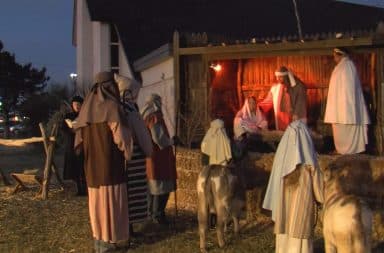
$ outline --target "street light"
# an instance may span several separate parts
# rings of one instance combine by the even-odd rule
[[[73,89],[73,90],[75,93],[77,89],[76,85],[77,87],[76,83],[77,75],[76,73],[70,73],[69,75],[72,81]]]

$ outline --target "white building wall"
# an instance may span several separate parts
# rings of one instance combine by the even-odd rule
[[[143,87],[140,92],[138,99],[138,104],[141,109],[145,103],[145,100],[150,94],[155,93],[159,94],[162,98],[163,106],[163,111],[164,117],[170,136],[174,136],[176,127],[176,110],[175,91],[175,87],[173,67],[173,58],[170,58],[154,66],[144,70],[141,73],[143,81]]]
[[[76,51],[77,87],[80,93],[86,94],[92,86],[94,81],[94,76],[101,71],[111,71],[110,60],[110,25],[107,23],[97,22],[91,21],[87,5],[85,0],[78,0],[77,2],[76,23]],[[133,75],[124,51],[120,42],[119,49],[119,70],[120,74],[130,77],[134,76]]]
[[[101,71],[106,71],[110,70],[110,39],[109,24],[105,23],[97,22],[92,22],[92,27],[93,35],[92,33],[93,41],[92,39],[93,47],[93,55],[92,53],[93,58],[89,65],[93,65],[93,77],[97,73]]]
[[[76,8],[76,61],[77,77],[76,82],[77,88],[81,93],[85,92],[87,86],[92,82],[93,76],[93,65],[91,64],[93,60],[92,57],[93,52],[92,35],[92,24],[88,10],[88,8],[85,0],[78,0]]]

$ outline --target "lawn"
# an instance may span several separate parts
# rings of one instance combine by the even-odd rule
[[[69,187],[64,191],[60,190],[56,185],[52,185],[49,194],[49,199],[44,201],[37,197],[37,187],[11,195],[12,187],[6,186],[0,186],[0,253],[65,252],[79,252],[83,253],[92,252],[93,248],[88,212],[87,197],[76,197],[73,187]],[[177,217],[173,208],[167,208],[167,213],[172,224],[166,227],[150,222],[134,226],[136,231],[140,233],[139,237],[132,239],[131,247],[129,251],[133,253],[148,252],[170,252],[194,253],[199,252],[199,239],[197,229],[196,213],[186,210],[178,210]],[[217,245],[216,234],[214,230],[210,230],[208,234],[208,252],[235,253],[247,252],[268,253],[274,252],[274,245],[273,224],[269,217],[261,214],[257,219],[249,222],[242,221],[242,227],[239,235],[235,237],[230,228],[226,234],[227,246],[223,249],[219,249]],[[0,167],[6,173],[31,168],[42,167],[44,160],[42,148],[30,147],[11,148],[0,145]],[[374,253],[384,252],[384,231],[374,231]],[[321,233],[321,225],[319,221],[315,231],[315,253],[324,253],[323,241]],[[59,149],[55,161],[60,168],[62,161],[62,154]]]

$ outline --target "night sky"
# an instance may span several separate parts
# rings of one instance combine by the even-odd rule
[[[17,63],[26,63],[31,62],[34,67],[42,68],[44,65],[47,69],[47,73],[51,78],[50,82],[55,83],[70,83],[69,74],[76,71],[75,57],[75,49],[72,45],[72,32],[73,4],[73,0],[1,0],[0,11],[0,39],[4,45],[4,50],[8,51],[15,54]]]

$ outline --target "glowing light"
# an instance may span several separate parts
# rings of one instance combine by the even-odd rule
[[[222,66],[219,64],[211,64],[210,67],[211,68],[216,72],[220,72],[222,70]]]

